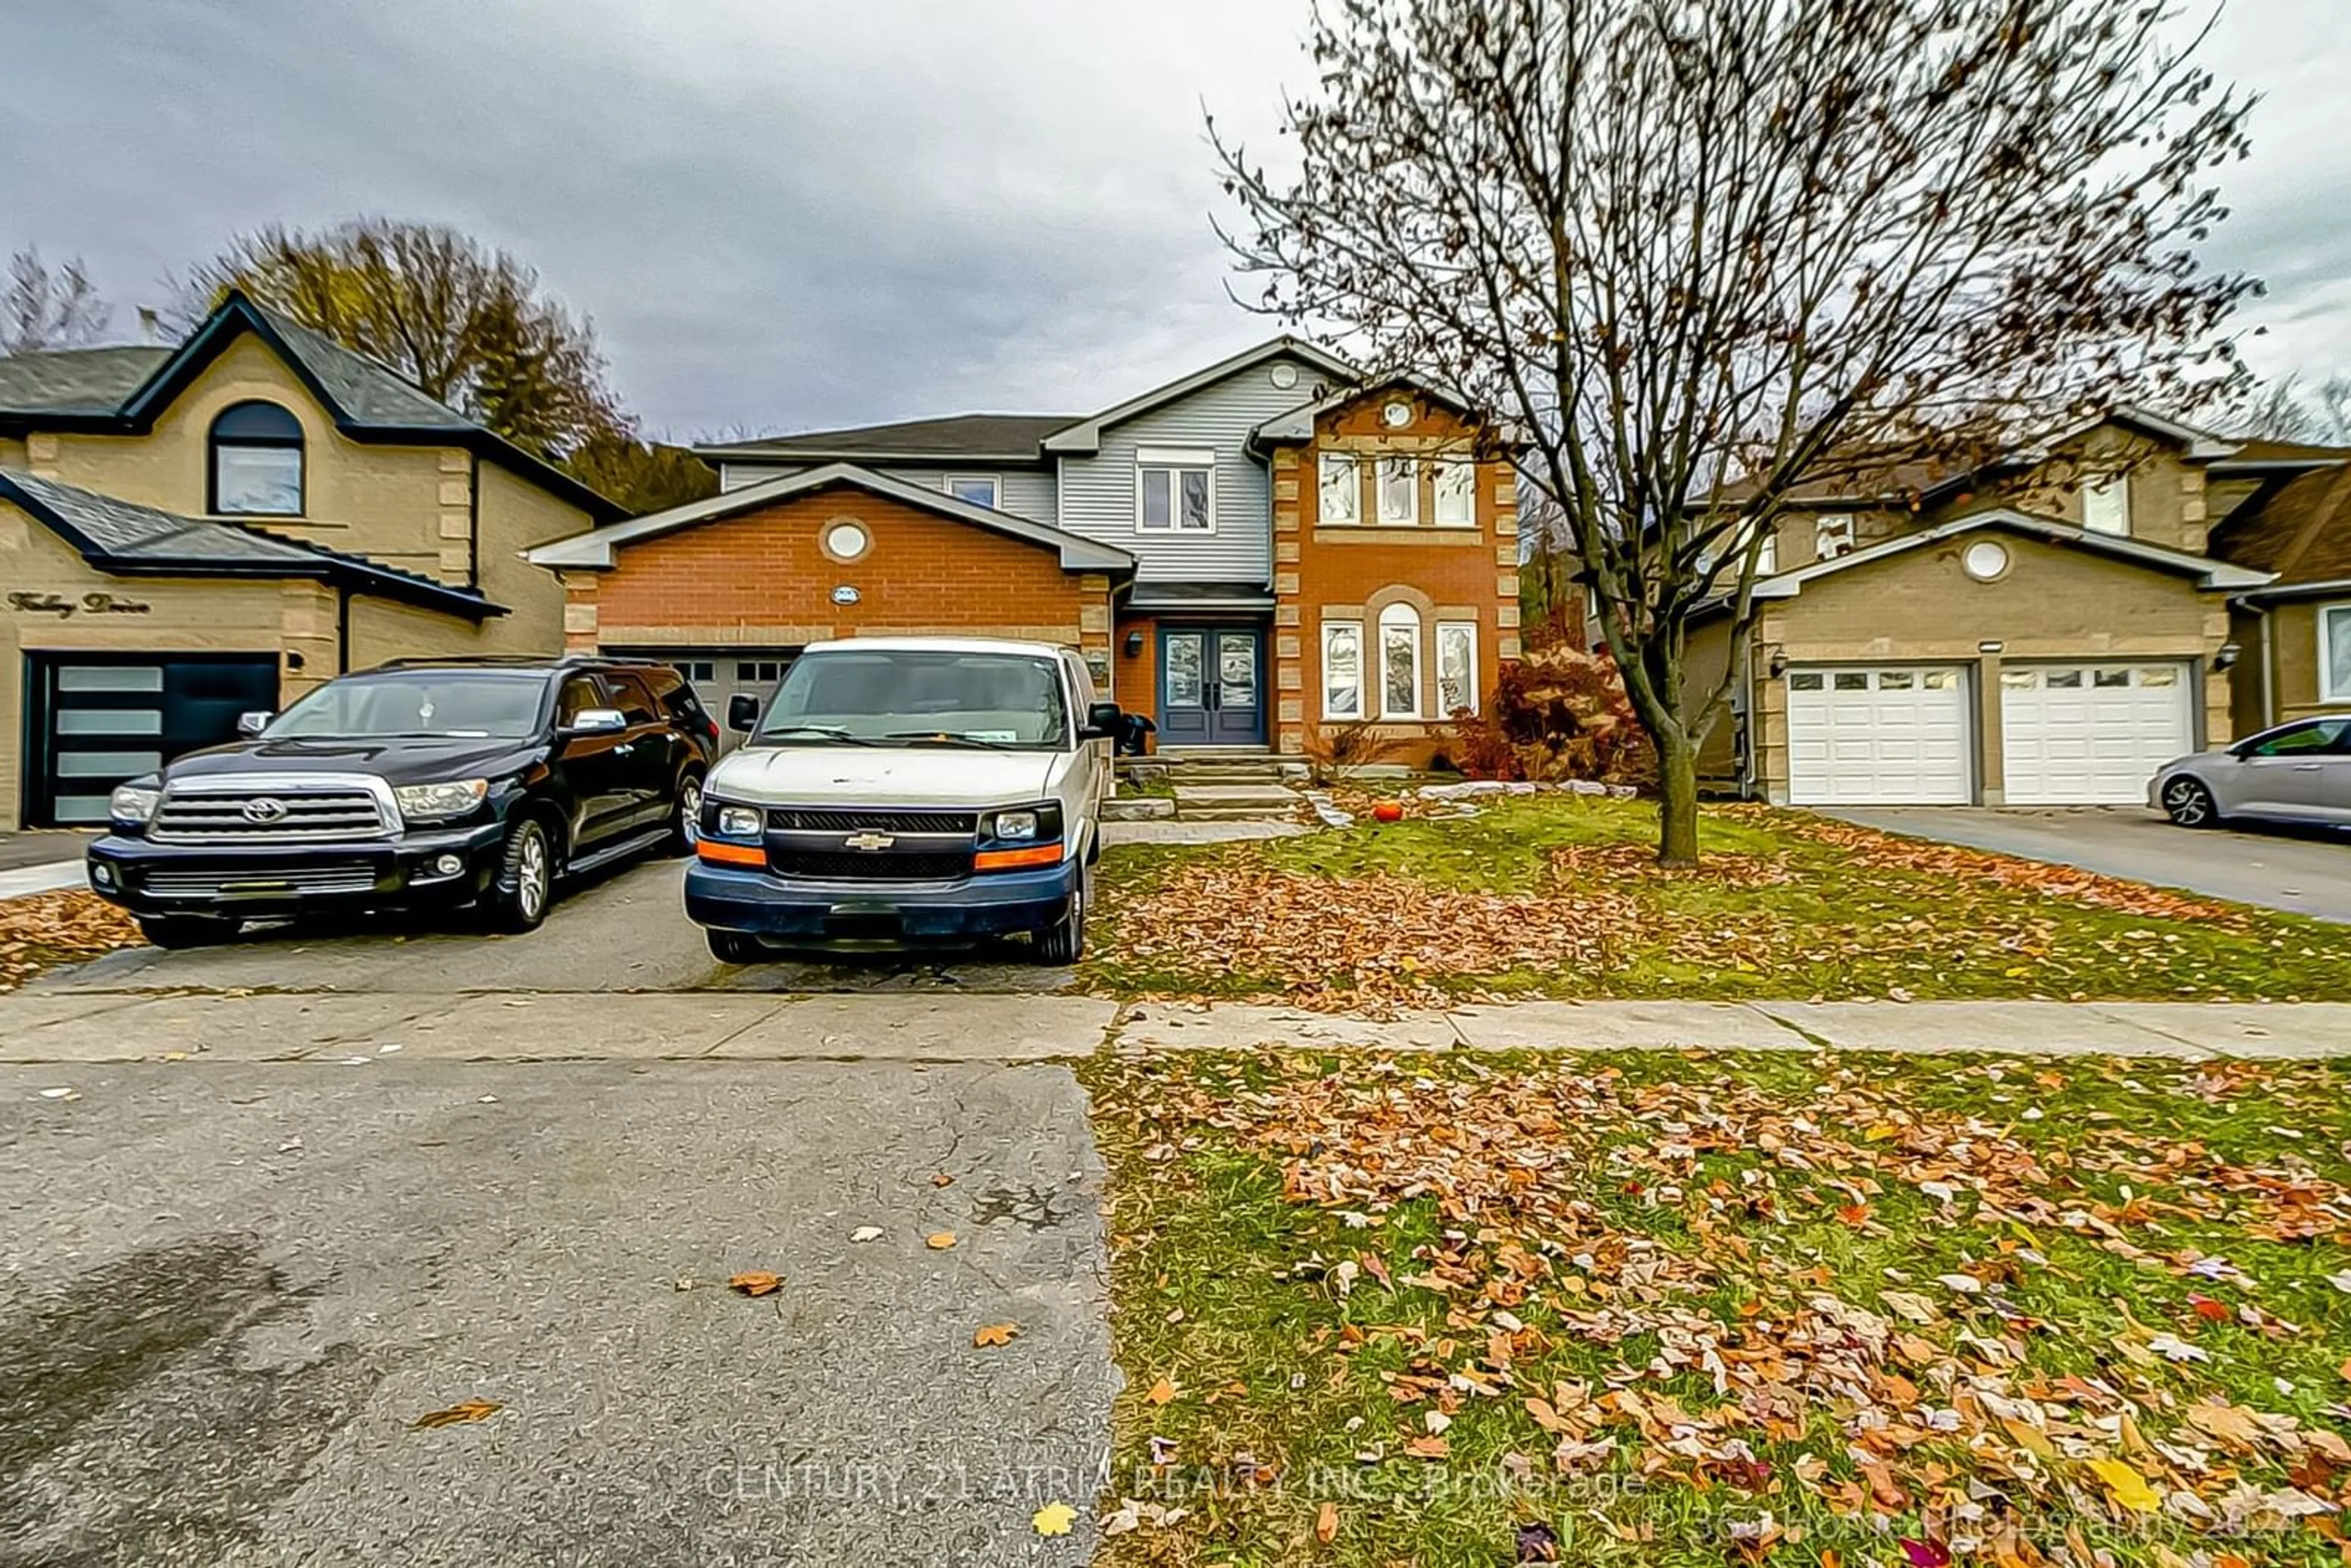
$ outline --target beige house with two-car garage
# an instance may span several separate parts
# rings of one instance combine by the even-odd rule
[[[2269,586],[2274,574],[2212,553],[2214,525],[2262,494],[2245,481],[2246,444],[2125,409],[2040,454],[1906,490],[1813,497],[1779,521],[1755,589],[1757,614],[1742,647],[1730,646],[1727,612],[1693,642],[1692,664],[1699,679],[1738,661],[1732,714],[1710,736],[1701,769],[1711,788],[1801,806],[2138,804],[2163,761],[2230,740],[2247,717],[2239,697],[2250,672],[2233,618],[2241,597]]]
[[[555,653],[563,644],[564,594],[556,577],[522,559],[525,549],[622,516],[618,506],[422,392],[385,367],[234,297],[177,346],[109,348],[0,358],[0,829],[102,823],[112,787],[183,752],[232,738],[240,711],[276,708],[338,673],[408,656]]]

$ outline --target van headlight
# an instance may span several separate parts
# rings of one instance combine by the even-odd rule
[[[395,787],[393,793],[402,817],[407,821],[434,821],[463,816],[478,807],[487,795],[489,781],[484,778],[447,782]]]
[[[113,822],[127,826],[143,826],[151,821],[160,801],[162,792],[160,788],[132,783],[118,787],[110,794],[109,806],[110,817]]]
[[[1056,804],[1048,803],[1031,807],[999,810],[983,816],[979,824],[981,839],[1006,843],[1030,843],[1059,840],[1062,824],[1061,808]]]
[[[761,835],[764,827],[763,813],[756,808],[722,804],[717,809],[715,821],[716,831],[722,836],[737,839],[755,839]]]

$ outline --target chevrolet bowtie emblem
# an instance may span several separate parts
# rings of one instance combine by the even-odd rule
[[[888,849],[894,844],[894,837],[889,834],[877,832],[862,832],[844,839],[844,848],[861,851],[880,851]]]

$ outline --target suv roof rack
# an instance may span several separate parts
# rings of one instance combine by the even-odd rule
[[[669,667],[666,661],[652,658],[570,652],[556,655],[488,654],[413,655],[387,660],[367,667],[372,670],[412,668],[474,667],[551,669],[600,665]]]

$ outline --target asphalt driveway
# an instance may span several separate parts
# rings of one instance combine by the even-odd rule
[[[2337,922],[2351,923],[2351,836],[2323,830],[2179,830],[2152,811],[2133,808],[2033,809],[1886,808],[1838,810],[1826,814],[1885,831],[2069,865],[2116,876]]]

